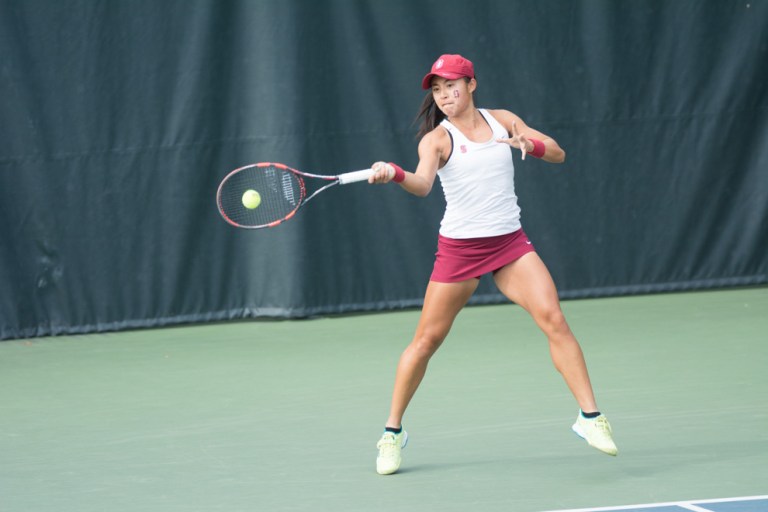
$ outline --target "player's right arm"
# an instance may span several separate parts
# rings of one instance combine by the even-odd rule
[[[446,161],[450,151],[451,144],[450,137],[444,129],[439,127],[424,136],[418,146],[419,161],[415,172],[405,172],[405,179],[399,183],[403,189],[416,196],[425,197],[430,193],[439,168]],[[391,167],[382,162],[376,162],[372,167],[376,173],[368,181],[372,183],[384,183],[390,181],[393,173],[388,171],[387,167]]]

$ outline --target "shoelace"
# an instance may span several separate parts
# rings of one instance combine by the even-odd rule
[[[601,416],[594,420],[594,423],[595,427],[605,433],[610,434],[611,430],[609,425],[605,417]]]
[[[391,434],[385,434],[379,441],[377,444],[377,448],[382,451],[382,455],[388,455],[394,452],[397,442],[396,437]]]

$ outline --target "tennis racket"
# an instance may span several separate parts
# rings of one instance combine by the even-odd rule
[[[274,227],[291,218],[312,199],[322,192],[334,186],[367,180],[375,172],[370,169],[344,173],[336,176],[305,173],[279,163],[262,162],[244,166],[232,171],[223,179],[218,188],[216,198],[219,212],[225,221],[236,227],[250,229],[258,229]],[[325,184],[307,196],[305,178],[321,181]]]

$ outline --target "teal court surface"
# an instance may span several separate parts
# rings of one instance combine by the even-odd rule
[[[723,290],[569,301],[562,307],[584,350],[600,408],[609,417],[620,452],[616,458],[596,452],[569,430],[578,408],[550,361],[546,341],[523,310],[512,304],[468,307],[460,314],[448,339],[434,358],[404,420],[410,437],[400,473],[385,478],[375,473],[376,444],[386,420],[395,367],[415,328],[419,312],[412,310],[290,321],[260,320],[0,342],[0,508],[1,512],[242,511],[511,511],[609,510],[747,512],[768,510],[768,287]]]

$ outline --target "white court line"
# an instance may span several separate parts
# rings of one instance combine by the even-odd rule
[[[753,496],[715,499],[701,500],[689,500],[674,502],[643,504],[610,507],[570,509],[545,511],[548,512],[594,512],[613,511],[628,510],[640,508],[654,508],[676,506],[690,510],[700,512],[712,512],[707,509],[699,507],[695,504],[701,505],[711,503],[719,503],[745,501],[760,500],[768,499],[768,495],[763,495],[759,496]]]
[[[714,512],[710,509],[708,509],[700,507],[691,503],[684,503],[680,502],[682,503],[677,504],[678,507],[693,511],[694,512]]]

